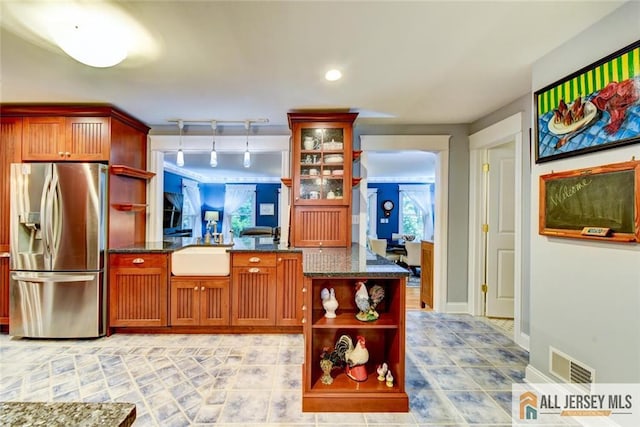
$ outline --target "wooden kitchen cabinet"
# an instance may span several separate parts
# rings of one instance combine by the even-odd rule
[[[352,164],[354,157],[352,146],[352,127],[358,113],[348,113],[307,112],[303,113],[288,113],[289,125],[292,131],[292,199],[291,244],[296,247],[315,247],[319,246],[346,247],[351,246],[351,208],[353,179],[352,174]]]
[[[5,120],[19,120],[21,125],[19,155],[17,162],[36,162],[80,161],[109,163],[112,170],[109,180],[109,248],[126,246],[145,240],[147,195],[147,181],[150,177],[146,170],[148,126],[126,113],[109,104],[12,104],[2,103],[0,107],[0,116]]]
[[[170,306],[171,326],[229,326],[229,287],[230,281],[229,277],[188,277],[172,276],[171,281],[171,291]]]
[[[24,136],[22,148],[22,161],[108,161],[110,146],[110,119],[106,117],[62,117],[58,116],[46,117],[24,117]]]
[[[133,254],[109,254],[109,282],[108,291],[109,313],[109,327],[136,326],[168,326],[168,253],[135,253]]]
[[[231,266],[233,290],[232,295],[231,324],[237,326],[274,326],[276,322],[276,254],[257,252],[246,253],[231,253]]]
[[[303,389],[302,406],[304,412],[408,412],[408,396],[405,389],[405,297],[406,277],[383,277],[383,275],[367,278],[341,277],[332,273],[331,277],[305,277],[305,306],[310,307],[305,312],[305,321],[303,327],[305,339],[305,355],[303,369]],[[369,355],[369,359],[365,366],[368,377],[365,381],[357,382],[349,378],[342,369],[334,369],[331,373],[334,383],[327,385],[321,381],[322,371],[320,367],[321,355],[326,347],[332,350],[341,335],[348,335],[355,345],[358,336],[364,337]],[[358,311],[354,298],[356,282],[365,282],[368,289],[375,285],[382,286],[385,296],[376,309],[380,316],[376,321],[362,322],[356,319],[355,315]],[[320,295],[323,288],[333,288],[339,304],[336,318],[330,319],[325,317]],[[388,387],[384,381],[378,381],[376,367],[386,361],[394,377],[393,387]]]
[[[276,281],[276,326],[302,326],[303,311],[305,310],[303,296],[303,283],[302,254],[298,252],[294,253],[287,253],[281,252],[277,254]]]
[[[11,163],[19,163],[21,158],[21,148],[23,128],[23,122],[22,118],[16,117],[2,117],[0,123],[0,203],[3,208],[0,211],[0,325],[8,325],[9,319],[9,287],[10,253],[9,249],[10,241],[10,167]]]
[[[302,286],[303,281],[302,264],[302,254],[298,252],[240,252],[232,253],[231,268],[232,273],[231,324],[237,326],[302,326],[303,301]]]
[[[434,250],[434,243],[430,241],[423,241],[421,243],[421,271],[420,302],[422,309],[426,306],[433,308],[433,282]]]

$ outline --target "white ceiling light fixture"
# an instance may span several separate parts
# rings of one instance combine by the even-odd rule
[[[156,38],[146,28],[115,2],[106,0],[41,0],[37,1],[23,1],[3,2],[3,27],[21,37],[47,49],[58,52],[62,51],[79,62],[92,67],[102,68],[116,66],[126,59],[129,66],[137,66],[155,59],[161,54],[161,47]]]
[[[246,149],[244,153],[243,162],[243,166],[248,169],[251,165],[251,161],[249,149],[249,136],[250,120],[246,120],[245,122],[246,134]]]
[[[217,153],[215,147],[215,139],[217,127],[217,123],[216,120],[212,120],[211,125],[213,132],[212,150],[210,154],[210,166],[212,167],[216,167],[218,163],[217,157]]]
[[[176,165],[179,167],[183,167],[185,163],[184,160],[184,154],[182,148],[182,131],[184,126],[184,122],[182,120],[178,120],[179,134],[179,147],[176,160]]]
[[[66,23],[57,30],[54,37],[56,42],[62,50],[74,59],[86,65],[98,68],[105,68],[114,66],[122,62],[128,56],[128,51],[124,41],[117,37],[113,37],[114,34],[118,34],[118,28],[99,21],[80,19],[73,23]]]
[[[329,81],[336,81],[340,79],[341,79],[342,75],[341,71],[337,69],[329,69],[325,74],[325,79]]]

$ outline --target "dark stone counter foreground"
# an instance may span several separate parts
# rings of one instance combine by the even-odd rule
[[[79,426],[86,427],[100,426],[111,427],[127,427],[132,426],[136,418],[136,408],[134,403],[93,403],[71,402],[0,402],[1,426],[23,427],[30,426],[65,427]]]

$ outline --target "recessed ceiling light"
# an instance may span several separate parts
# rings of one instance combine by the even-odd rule
[[[325,75],[326,80],[330,81],[334,81],[338,80],[342,77],[342,73],[338,70],[336,69],[332,69],[328,71],[327,71]]]

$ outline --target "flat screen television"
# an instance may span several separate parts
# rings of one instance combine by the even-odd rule
[[[163,213],[163,224],[164,234],[167,235],[173,234],[182,230],[183,195],[179,193],[165,192],[164,191]]]

